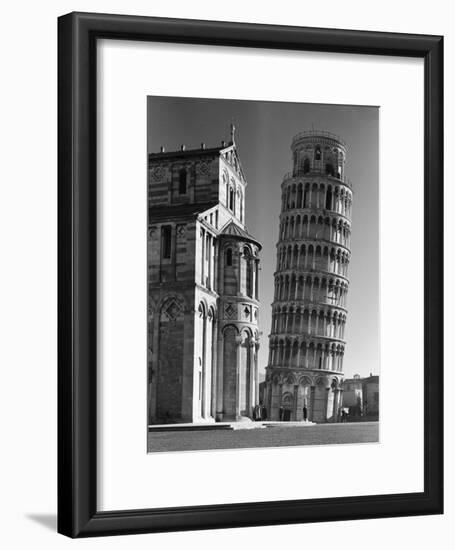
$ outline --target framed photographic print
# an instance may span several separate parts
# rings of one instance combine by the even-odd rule
[[[442,439],[442,206],[442,37],[94,14],[72,13],[59,18],[59,532],[72,537],[442,513],[443,488]]]

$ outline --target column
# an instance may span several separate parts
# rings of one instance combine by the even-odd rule
[[[217,346],[218,350],[217,357],[217,381],[216,379],[217,387],[216,410],[216,421],[222,421],[223,417],[224,406],[223,401],[223,381],[224,371],[223,373],[224,365],[223,366],[224,358],[223,347],[224,341],[221,333],[218,337]]]
[[[250,349],[249,358],[249,378],[248,383],[249,387],[248,402],[248,416],[252,418],[253,414],[253,409],[256,404],[256,390],[255,386],[256,376],[255,368],[256,364],[255,351],[255,341],[251,339],[248,343]]]
[[[216,268],[218,265],[218,242],[214,239],[216,238],[212,238],[213,260],[213,267],[212,274],[213,280],[212,284],[212,288],[216,293],[218,290],[218,273],[216,272]]]
[[[237,294],[239,295],[243,294],[242,281],[242,262],[243,260],[241,247],[238,247],[238,281]]]
[[[324,407],[324,421],[327,421],[329,412],[328,409],[328,403],[329,393],[331,390],[330,386],[326,388],[325,397],[324,402],[325,400]]]
[[[235,415],[237,421],[241,418],[240,411],[240,377],[241,355],[241,350],[242,338],[241,336],[237,336],[235,341],[236,345],[236,392],[235,411]]]
[[[207,241],[206,245],[207,247],[206,251],[207,263],[207,283],[209,284],[205,285],[210,289],[213,289],[212,282],[212,237],[208,232],[207,234]]]
[[[211,416],[216,419],[216,410],[217,388],[217,368],[218,346],[218,341],[216,346],[215,343],[215,339],[217,332],[217,322],[215,317],[212,318],[212,337],[211,341],[212,353],[212,366],[211,389]]]
[[[207,404],[208,399],[207,392],[207,334],[207,314],[205,313],[203,318],[203,322],[202,339],[203,339],[202,346],[202,382],[201,380],[202,388],[202,408],[201,415],[204,419],[207,417],[207,413],[208,409]]]
[[[333,423],[338,421],[338,416],[339,396],[339,390],[335,388],[334,392],[333,407],[332,415],[332,419]]]
[[[254,295],[256,300],[260,299],[259,298],[258,286],[259,278],[259,273],[258,275],[259,267],[259,260],[256,259],[255,262],[255,270],[254,287],[255,293]]]
[[[201,242],[202,240],[201,247],[201,283],[204,287],[205,285],[205,233],[204,229],[201,229]]]
[[[254,372],[255,396],[254,400],[253,405],[254,406],[259,403],[259,382],[258,361],[258,352],[260,345],[258,341],[256,339],[255,343],[254,364]]]

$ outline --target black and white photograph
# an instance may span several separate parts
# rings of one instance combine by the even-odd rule
[[[84,538],[84,550],[146,550],[276,550],[285,546],[346,550],[362,545],[371,550],[393,550],[403,541],[410,550],[447,549],[455,519],[455,492],[450,491],[455,445],[450,421],[455,368],[445,368],[455,323],[455,292],[443,292],[455,273],[453,239],[448,238],[455,185],[444,185],[444,174],[452,174],[455,132],[443,132],[454,119],[455,75],[455,30],[449,2],[437,0],[422,7],[410,0],[388,1],[361,10],[357,0],[315,2],[185,1],[49,0],[43,4],[27,0],[3,5],[2,112],[2,340],[0,360],[2,367],[2,548],[68,550]]]
[[[147,190],[148,226],[147,249],[148,283],[147,451],[160,452],[292,446],[379,443],[380,398],[379,285],[379,106],[367,106],[148,96],[147,101]]]

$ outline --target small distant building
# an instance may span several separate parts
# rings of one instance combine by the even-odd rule
[[[362,380],[357,373],[353,378],[345,379],[343,382],[343,408],[348,410],[350,416],[359,417],[362,415],[363,409],[363,391]]]
[[[362,387],[363,391],[364,409],[366,416],[373,418],[379,418],[379,376],[370,373],[369,377],[363,379],[363,383]]]
[[[363,379],[358,373],[352,378],[346,378],[343,382],[343,396],[342,407],[349,414],[349,418],[353,420],[363,417],[363,419],[376,420],[379,418],[379,376],[371,374]]]

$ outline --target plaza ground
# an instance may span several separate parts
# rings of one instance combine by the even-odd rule
[[[259,429],[237,430],[220,430],[162,431],[150,432],[148,435],[148,452],[192,451],[197,450],[229,449],[292,446],[336,444],[371,443],[379,442],[379,422],[357,422],[354,423],[318,424],[303,426],[290,426],[282,425]]]

